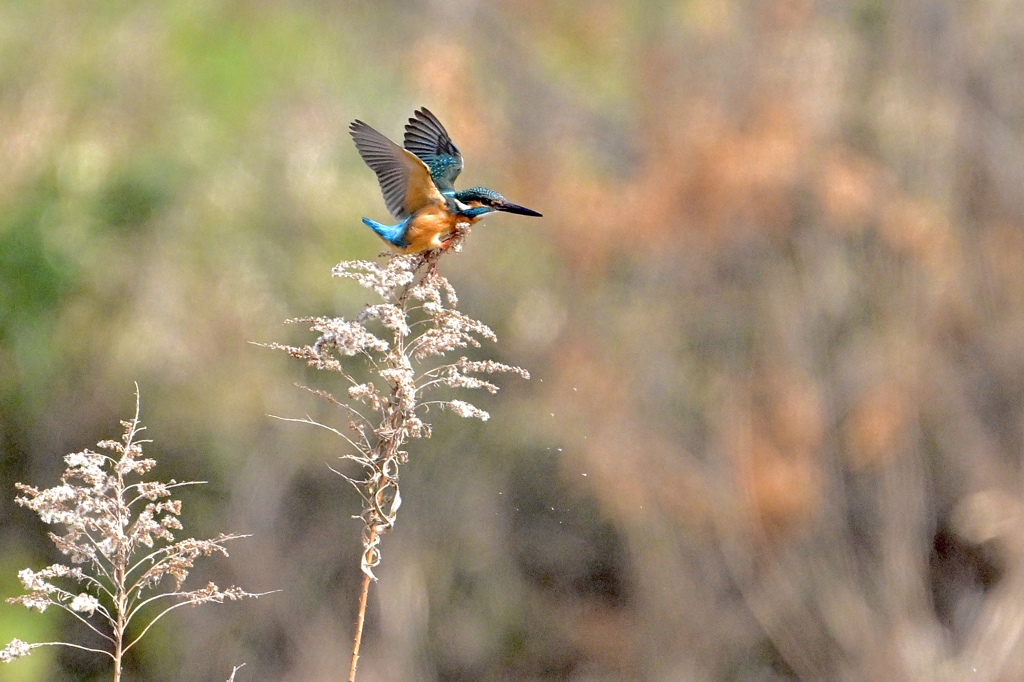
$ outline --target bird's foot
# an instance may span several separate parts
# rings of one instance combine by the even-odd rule
[[[446,237],[441,243],[440,249],[444,252],[448,252],[449,250],[453,250],[457,253],[461,251],[462,244],[469,232],[469,224],[461,223],[448,233]]]

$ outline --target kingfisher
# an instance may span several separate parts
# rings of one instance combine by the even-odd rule
[[[472,225],[488,213],[498,211],[541,217],[540,213],[508,201],[496,191],[480,186],[456,192],[454,182],[464,167],[462,156],[445,129],[426,107],[416,110],[406,126],[403,148],[359,119],[350,124],[350,133],[361,156],[377,176],[388,211],[401,222],[394,225],[386,225],[367,218],[361,219],[397,252],[409,254],[434,249],[448,249],[460,223]]]

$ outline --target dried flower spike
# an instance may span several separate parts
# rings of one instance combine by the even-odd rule
[[[15,638],[0,653],[0,662],[10,662],[41,646],[66,646],[105,655],[114,662],[114,682],[120,680],[123,656],[166,614],[179,607],[261,596],[233,586],[223,590],[212,583],[195,591],[181,589],[199,556],[227,555],[226,542],[248,536],[223,533],[210,540],[175,539],[175,532],[181,530],[181,502],[171,498],[174,489],[199,482],[147,481],[141,479],[155,467],[156,461],[143,455],[144,440],[140,440],[139,403],[137,386],[135,418],[121,422],[124,429],[121,440],[100,441],[99,452],[87,450],[65,456],[66,469],[58,486],[43,490],[19,483],[17,503],[36,512],[45,523],[64,526],[63,534],[50,533],[51,539],[72,565],[57,563],[38,571],[23,569],[18,577],[27,594],[6,600],[41,612],[51,606],[65,610],[95,633],[96,644],[88,646],[64,641],[29,644]]]
[[[478,361],[462,356],[452,360],[448,356],[469,347],[478,348],[483,341],[496,341],[496,335],[487,325],[457,310],[457,295],[450,282],[437,271],[440,250],[392,257],[382,264],[366,261],[343,261],[332,270],[335,276],[350,279],[384,299],[368,305],[352,319],[320,317],[289,321],[305,323],[319,335],[314,344],[298,347],[267,343],[318,369],[337,373],[344,379],[346,402],[323,390],[312,391],[344,411],[349,433],[306,419],[289,419],[325,428],[343,438],[352,450],[342,458],[356,462],[364,470],[361,478],[346,477],[363,499],[361,567],[364,575],[349,679],[354,681],[369,585],[381,560],[380,537],[394,526],[402,499],[399,487],[399,467],[408,460],[407,444],[410,439],[430,437],[431,425],[424,419],[432,406],[466,418],[488,419],[490,414],[466,401],[443,397],[426,401],[426,395],[440,388],[498,390],[498,386],[480,376],[507,372],[529,379],[524,369],[489,360]],[[464,233],[457,234],[451,250],[457,251]]]
[[[449,362],[436,362],[452,352],[497,339],[490,327],[457,310],[457,292],[437,270],[438,251],[422,254],[393,256],[382,264],[362,260],[341,262],[332,270],[335,276],[352,280],[383,298],[384,302],[368,304],[353,319],[320,317],[289,320],[308,324],[320,337],[311,345],[300,347],[269,344],[319,369],[338,373],[346,380],[348,403],[324,391],[314,391],[347,412],[353,437],[331,428],[353,447],[345,457],[358,463],[365,469],[364,479],[349,479],[364,500],[364,552],[361,563],[363,571],[374,580],[373,569],[380,561],[379,536],[394,526],[399,500],[398,465],[405,462],[407,440],[430,436],[431,428],[423,416],[433,406],[466,418],[489,419],[489,413],[464,400],[448,399],[425,400],[424,395],[439,387],[481,389],[495,394],[499,386],[479,376],[510,372],[529,379],[526,370],[494,361],[473,361],[464,356]],[[353,363],[364,363],[375,377],[370,382],[356,379]]]

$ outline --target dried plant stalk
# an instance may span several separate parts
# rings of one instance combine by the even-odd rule
[[[430,436],[431,426],[422,418],[431,407],[446,409],[462,417],[488,420],[489,414],[466,401],[446,398],[427,400],[425,395],[440,387],[482,389],[494,394],[499,388],[483,376],[507,372],[529,379],[527,370],[493,361],[475,361],[463,356],[451,361],[446,356],[469,347],[480,347],[482,340],[497,341],[490,327],[458,311],[456,291],[436,267],[442,252],[430,251],[422,254],[394,256],[382,264],[366,261],[345,261],[334,267],[333,276],[350,279],[379,296],[384,302],[369,304],[354,319],[321,317],[289,321],[308,324],[320,336],[313,344],[301,347],[270,344],[318,369],[336,373],[345,379],[347,400],[341,400],[325,390],[312,391],[341,409],[348,420],[348,433],[307,419],[291,419],[329,429],[346,441],[351,450],[342,457],[358,463],[364,474],[357,479],[338,472],[355,487],[363,501],[361,567],[364,575],[350,677],[354,682],[369,583],[376,580],[373,570],[381,561],[380,543],[382,536],[394,526],[401,503],[398,468],[408,460],[407,441]],[[356,363],[370,370],[370,381],[357,380]]]
[[[209,540],[186,539],[175,541],[175,532],[181,530],[181,502],[170,497],[175,489],[201,482],[149,481],[141,479],[157,465],[154,459],[144,457],[140,423],[138,390],[136,386],[136,410],[133,419],[121,422],[124,429],[122,439],[101,441],[97,448],[110,454],[88,450],[65,456],[67,467],[58,486],[43,490],[19,482],[17,503],[36,512],[45,523],[64,526],[64,534],[49,533],[51,539],[72,565],[54,564],[38,572],[24,568],[18,576],[27,594],[6,600],[41,612],[52,605],[68,612],[95,634],[98,643],[92,646],[60,641],[29,644],[15,638],[0,653],[0,661],[9,662],[43,646],[64,646],[101,654],[113,660],[113,681],[120,681],[124,655],[143,638],[152,626],[170,612],[183,606],[262,596],[233,586],[223,590],[212,582],[203,588],[188,590],[182,588],[197,558],[217,554],[227,556],[226,542],[248,536],[226,533]],[[174,589],[158,589],[169,580]],[[78,590],[66,588],[68,584],[79,584]]]

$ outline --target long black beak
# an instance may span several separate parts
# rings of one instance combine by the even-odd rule
[[[507,201],[505,202],[497,202],[493,204],[493,208],[500,211],[523,215],[537,217],[543,217],[541,213],[525,207]]]

